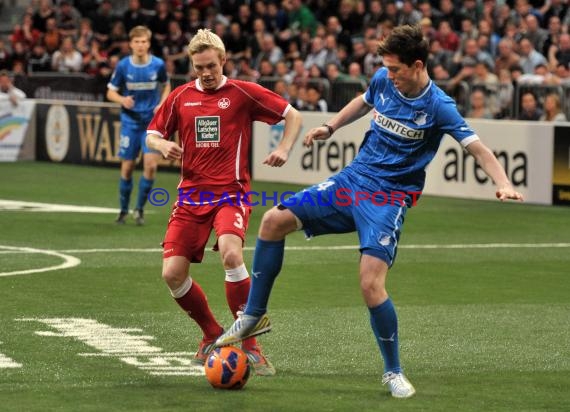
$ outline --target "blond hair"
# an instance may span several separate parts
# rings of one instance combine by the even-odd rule
[[[213,49],[217,51],[220,58],[225,58],[226,52],[224,44],[220,37],[214,33],[209,29],[199,29],[197,33],[193,36],[189,43],[188,49],[188,53],[191,57],[195,54],[200,53],[208,49]]]
[[[129,31],[129,39],[131,40],[136,37],[146,37],[150,41],[152,37],[152,33],[150,29],[149,30],[146,26],[138,25],[140,26],[136,26]]]

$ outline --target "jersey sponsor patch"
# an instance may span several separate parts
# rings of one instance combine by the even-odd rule
[[[220,140],[220,116],[197,116],[195,120],[196,140],[196,147],[218,147]]]

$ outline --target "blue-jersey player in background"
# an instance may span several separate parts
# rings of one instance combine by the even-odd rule
[[[130,46],[132,53],[119,61],[108,85],[107,98],[111,101],[121,104],[121,123],[119,156],[121,160],[121,175],[119,184],[120,202],[120,212],[116,222],[120,224],[126,223],[133,184],[132,176],[136,160],[142,148],[143,154],[143,175],[140,179],[137,200],[133,214],[137,225],[144,225],[144,218],[143,209],[150,191],[153,185],[157,169],[159,154],[148,149],[145,141],[147,127],[157,109],[167,97],[171,88],[164,61],[150,53],[152,31],[143,26],[136,26],[129,32]]]
[[[274,281],[282,267],[285,235],[302,228],[308,236],[357,231],[360,244],[360,287],[370,315],[370,323],[384,361],[383,381],[395,398],[409,398],[416,390],[404,375],[400,362],[396,311],[385,287],[387,272],[394,262],[399,238],[407,208],[413,205],[424,184],[426,167],[433,158],[444,134],[449,134],[467,150],[496,184],[496,195],[499,200],[511,199],[522,200],[522,195],[514,190],[498,160],[460,116],[453,101],[432,82],[427,73],[428,44],[418,26],[399,26],[381,42],[378,51],[383,57],[384,67],[376,72],[366,93],[354,99],[323,126],[311,129],[304,138],[304,145],[311,146],[315,140],[326,140],[337,130],[372,111],[372,120],[359,153],[351,164],[324,182],[306,189],[264,214],[258,236],[253,263],[251,288],[246,308],[227,332],[218,338],[215,346],[225,346],[245,338],[269,331],[271,327],[267,313],[267,304]]]

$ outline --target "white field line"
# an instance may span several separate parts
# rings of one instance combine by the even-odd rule
[[[570,248],[570,243],[480,243],[478,244],[422,244],[399,245],[398,249],[482,249],[505,248]],[[132,249],[126,248],[106,249],[99,248],[95,249],[69,249],[58,251],[62,253],[108,253],[123,252],[146,253],[151,253],[162,252],[161,248],[136,248]],[[337,246],[286,246],[284,250],[293,251],[330,250],[358,250],[358,245],[339,245]],[[252,251],[255,247],[245,247],[244,250]]]
[[[0,277],[38,273],[64,269],[78,266],[81,262],[81,260],[75,257],[57,251],[24,247],[16,247],[0,245],[0,250],[14,251],[18,253],[36,253],[58,257],[64,260],[62,264],[40,268],[7,272],[0,272]]]

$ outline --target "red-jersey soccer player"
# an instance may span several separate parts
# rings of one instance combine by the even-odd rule
[[[228,201],[228,196],[241,197],[250,190],[250,181],[248,155],[251,142],[252,122],[257,121],[273,124],[285,119],[283,137],[277,148],[266,157],[263,163],[273,167],[280,167],[287,161],[289,153],[301,129],[301,115],[280,96],[254,83],[225,78],[222,71],[226,60],[225,48],[221,39],[209,30],[199,30],[189,43],[189,53],[197,79],[174,89],[156,114],[147,129],[147,145],[169,159],[181,159],[182,178],[178,187],[179,197],[170,216],[164,242],[162,276],[176,301],[202,329],[203,337],[195,357],[195,363],[203,364],[216,339],[224,331],[209,308],[205,294],[197,282],[190,275],[190,264],[201,262],[209,235],[213,227],[217,237],[217,244],[225,271],[225,287],[227,301],[233,316],[246,305],[250,284],[249,274],[244,264],[242,249],[251,209],[246,202]],[[244,340],[242,347],[254,365],[257,375],[273,375],[275,370],[262,353],[256,339]],[[167,139],[177,131],[181,145]]]

